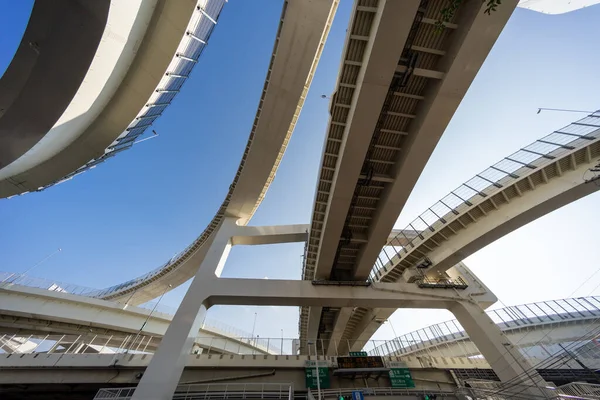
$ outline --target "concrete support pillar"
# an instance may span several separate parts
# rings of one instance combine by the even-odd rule
[[[172,399],[196,338],[204,320],[207,309],[205,302],[211,293],[211,283],[215,277],[215,270],[221,272],[231,246],[231,238],[236,227],[235,219],[226,218],[221,225],[207,253],[162,340],[133,395],[132,400],[168,400]]]
[[[334,326],[334,329],[331,335],[331,339],[327,347],[327,356],[337,356],[340,349],[340,345],[342,340],[342,336],[350,318],[352,316],[353,308],[351,307],[344,307],[339,310]]]
[[[521,393],[532,396],[532,398],[547,398],[544,389],[547,384],[502,331],[484,311],[480,306],[474,303],[463,301],[458,301],[451,305],[449,309],[458,320],[480,352],[500,379],[502,383],[514,388],[514,394]]]

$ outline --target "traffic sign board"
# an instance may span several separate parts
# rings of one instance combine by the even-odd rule
[[[391,386],[393,388],[414,388],[415,386],[411,373],[406,364],[402,362],[390,362],[389,364],[390,368],[389,375]]]
[[[349,356],[354,357],[364,357],[368,356],[368,353],[363,351],[360,351],[356,352],[349,352]]]
[[[305,365],[305,383],[307,389],[318,389],[317,380],[317,369],[314,361],[307,361]],[[330,380],[328,364],[322,361],[318,363],[318,370],[319,384],[320,388],[325,389],[330,388]]]

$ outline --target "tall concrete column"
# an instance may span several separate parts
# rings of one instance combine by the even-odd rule
[[[528,394],[537,398],[547,398],[543,388],[548,385],[516,347],[512,344],[508,338],[479,305],[469,302],[457,301],[448,308],[455,316],[478,349],[492,368],[501,381],[509,386],[514,386],[514,394],[521,393],[526,396]]]
[[[171,400],[176,389],[194,343],[206,314],[207,308],[205,304],[206,299],[211,295],[211,283],[215,278],[215,270],[221,271],[231,247],[231,238],[236,227],[235,219],[226,218],[220,226],[203,262],[200,266],[192,282],[149,365],[146,370],[133,395],[132,400]]]

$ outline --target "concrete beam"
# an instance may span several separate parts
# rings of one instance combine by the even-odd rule
[[[156,298],[162,294],[190,278],[199,264],[201,264],[214,240],[214,234],[209,236],[201,247],[192,254],[178,267],[163,278],[152,282],[147,282],[151,279],[133,285],[125,291],[112,295],[103,297],[109,300],[126,302],[133,305],[141,304]],[[230,246],[241,245],[256,245],[290,243],[306,241],[308,225],[301,224],[293,225],[265,226],[240,226],[236,224],[230,227]]]
[[[463,294],[452,291],[444,291],[444,293],[436,293],[433,297],[431,290],[421,289],[415,285],[400,282],[394,283],[375,283],[370,287],[313,285],[311,281],[306,281],[224,278],[219,278],[207,284],[207,296],[205,302],[209,307],[215,305],[302,306],[356,307],[375,308],[383,307],[404,308],[447,308],[448,302],[459,300],[463,298]]]
[[[369,230],[369,240],[367,245],[363,246],[356,263],[355,274],[356,279],[366,279],[373,267],[376,258],[385,242],[388,234],[396,221],[430,156],[492,47],[497,39],[517,4],[519,0],[510,0],[491,15],[485,14],[481,2],[468,2],[463,5],[462,18],[457,23],[458,27],[453,33],[452,44],[436,68],[443,74],[442,79],[433,82],[417,112],[417,116],[410,125],[408,137],[392,174],[395,178],[394,183],[386,187]]]
[[[231,245],[255,245],[276,244],[300,242],[305,242],[308,237],[309,224],[301,224],[299,225],[260,226],[241,226],[237,227],[231,238]]]
[[[447,271],[448,275],[454,278],[460,277],[466,281],[470,286],[461,294],[476,301],[480,307],[485,309],[492,305],[497,301],[497,297],[493,293],[464,263],[460,262],[452,268]],[[371,313],[367,313],[353,332],[350,332],[351,350],[360,349],[361,344],[366,343],[386,320],[396,311],[396,308],[380,308]],[[331,340],[340,341],[345,331],[346,326],[338,326],[337,320],[334,328],[334,332],[338,332],[338,336],[332,335]],[[343,318],[338,321],[343,323]]]
[[[368,43],[354,96],[348,118],[327,206],[327,212],[320,237],[320,244],[315,267],[315,278],[320,279],[328,279],[331,274],[334,258],[359,175],[382,107],[414,18],[420,3],[418,0],[392,1],[381,1],[372,28],[373,33]],[[386,234],[391,231],[391,226]]]
[[[55,391],[60,385],[76,384],[64,390],[73,397],[73,386],[80,387],[86,384],[96,383],[95,388],[115,384],[122,386],[133,386],[138,380],[135,376],[146,368],[153,356],[132,354],[118,363],[120,373],[117,377],[111,354],[81,354],[66,356],[60,354],[40,355],[24,355],[20,357],[8,357],[4,354],[0,354],[0,367],[3,371],[0,375],[0,384],[5,393],[9,393],[15,398],[23,399],[35,392],[45,394]],[[188,356],[181,382],[212,381],[210,391],[220,391],[223,387],[213,380],[230,381],[236,378],[276,370],[275,375],[278,382],[292,383],[296,391],[305,386],[305,363],[315,357],[302,356],[286,357],[271,356],[259,357],[238,356],[218,357],[200,354]],[[432,368],[427,368],[415,357],[402,358],[411,370],[418,390],[422,391],[455,390],[455,385],[447,371],[442,369],[457,368],[490,368],[483,360],[455,359],[443,358],[432,361]],[[344,393],[349,392],[347,379],[331,376],[331,389],[343,388]],[[266,375],[252,378],[255,384],[265,383],[266,388],[275,381],[273,375]],[[387,385],[386,377],[381,377],[381,386]],[[44,387],[44,383],[54,385]]]

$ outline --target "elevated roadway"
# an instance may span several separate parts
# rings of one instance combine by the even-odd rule
[[[424,271],[431,276],[448,268],[490,243],[532,221],[580,198],[597,191],[600,186],[586,180],[586,173],[595,165],[600,154],[600,111],[562,128],[507,157],[476,176],[452,192],[409,225],[422,232],[395,254],[382,253],[375,269],[374,278],[381,281],[393,281],[398,279],[404,270],[413,266],[423,257],[428,257],[433,265]]]
[[[212,31],[225,0],[180,1],[152,0],[104,0],[92,2],[76,1],[36,2],[30,21],[18,51],[1,82],[0,138],[3,151],[0,161],[0,198],[43,189],[69,179],[130,148],[170,103],[195,65]]]
[[[130,299],[129,304],[140,304],[157,297],[171,286],[176,287],[193,277],[203,259],[216,231],[224,217],[238,218],[238,225],[246,225],[262,201],[274,177],[296,124],[310,86],[337,8],[338,0],[312,0],[308,1],[285,1],[272,55],[254,123],[240,164],[224,201],[210,223],[198,238],[183,251],[160,267],[136,279],[114,286],[93,295],[108,300]]]
[[[564,352],[557,344],[569,345],[572,352],[586,358],[600,357],[599,352],[580,352],[589,343],[594,344],[594,339],[600,327],[600,300],[596,297],[589,297],[554,300],[513,306],[487,311],[492,320],[497,324],[511,341],[529,355],[541,357]],[[450,320],[402,335],[369,351],[373,355],[395,356],[438,357],[476,357],[480,355],[479,350],[471,341],[458,321]]]
[[[478,2],[462,2],[453,18],[441,27],[436,24],[447,2],[442,0],[412,1],[382,1],[365,4],[360,1],[355,3],[343,53],[337,85],[330,104],[330,119],[322,157],[311,223],[311,227],[303,275],[304,279],[367,280],[375,261],[417,180],[446,127],[518,2],[506,2],[490,15],[484,14],[485,6]],[[353,310],[302,308],[300,316],[301,338],[342,339]]]
[[[157,311],[96,299],[78,296],[58,291],[52,291],[9,284],[3,284],[0,290],[0,346],[6,351],[25,353],[36,350],[40,340],[62,345],[64,351],[75,344],[94,350],[114,348],[153,352],[159,344],[174,315]],[[194,345],[195,349],[210,349],[212,353],[257,354],[266,354],[270,352],[277,352],[276,345],[270,346],[258,339],[250,340],[249,336],[243,339],[229,332],[204,324]]]
[[[70,104],[88,71],[98,50],[109,15],[110,1],[106,0],[92,2],[80,1],[35,2],[28,25],[13,60],[0,80],[0,170],[12,163],[32,148],[58,120]]]
[[[442,278],[444,271],[485,246],[526,224],[563,206],[599,190],[600,186],[586,180],[586,174],[600,156],[600,113],[594,113],[539,140],[513,154],[479,174],[452,192],[427,210],[406,228],[421,232],[413,239],[408,239],[401,234],[390,242],[378,256],[371,276],[372,281],[386,282],[436,280]],[[352,311],[352,317],[344,329],[344,339],[366,340],[377,330],[381,322],[386,320],[395,310],[368,310],[359,308]],[[427,268],[418,268],[425,258],[431,265]]]

